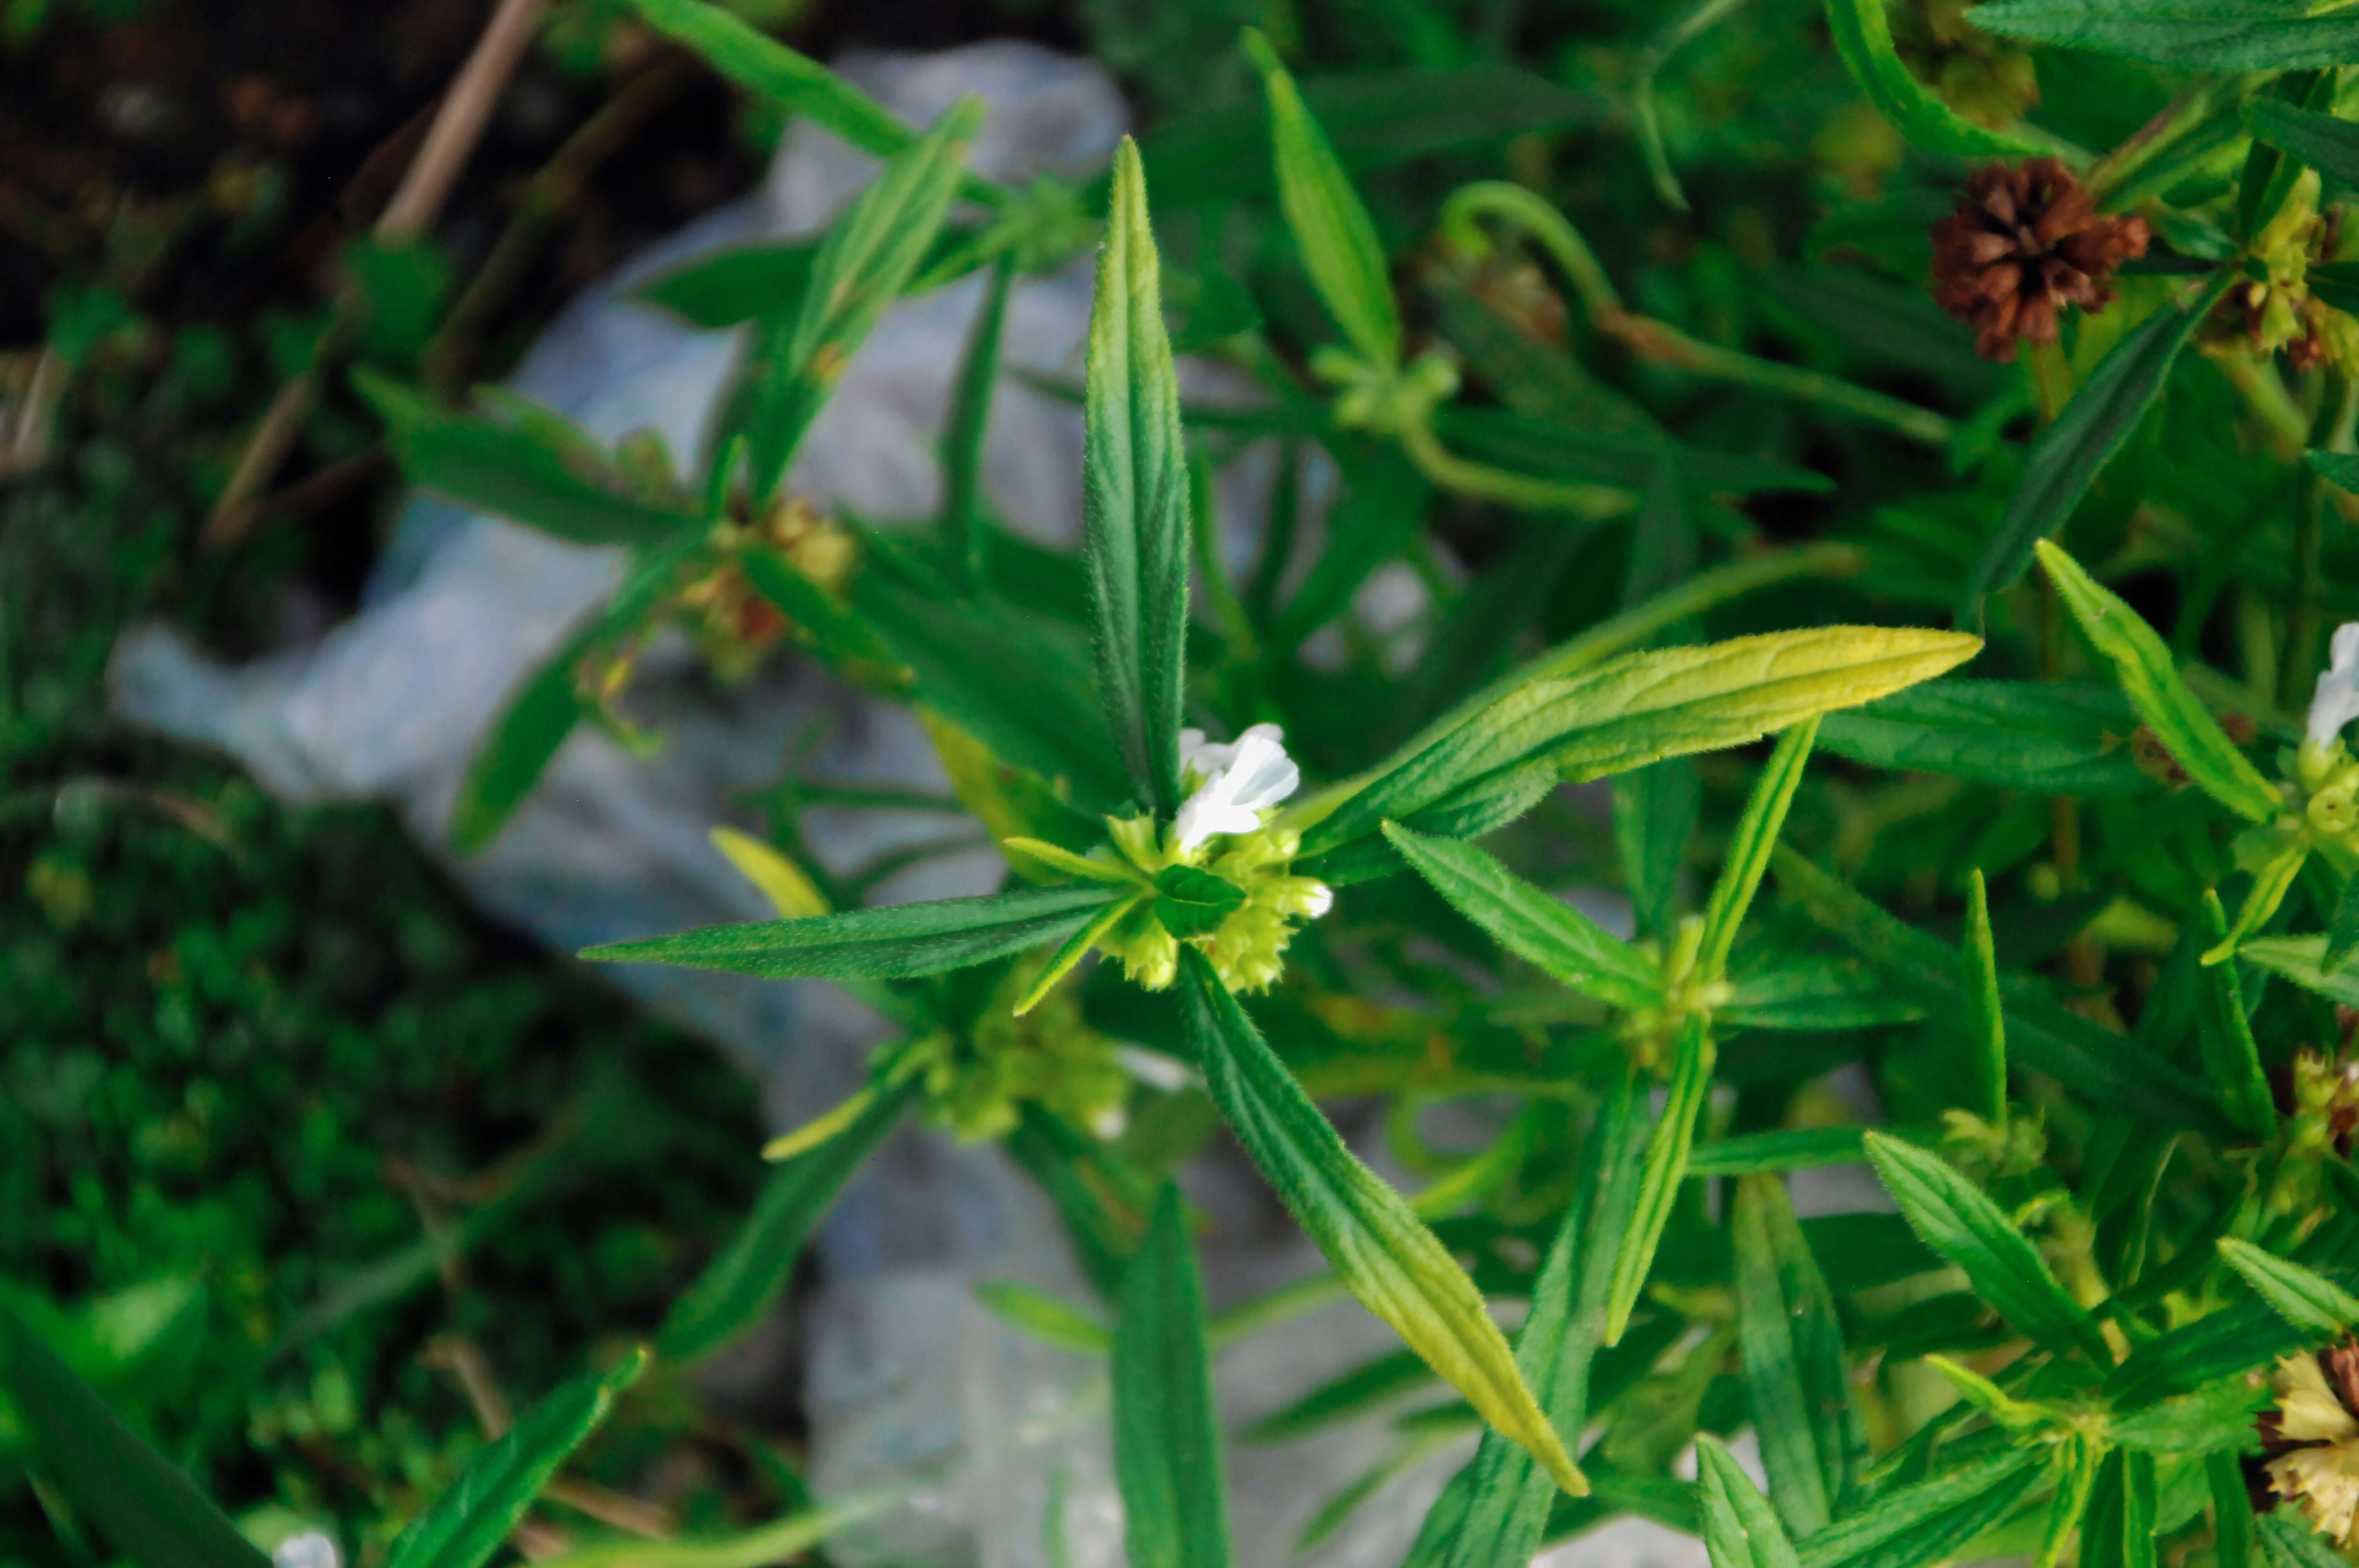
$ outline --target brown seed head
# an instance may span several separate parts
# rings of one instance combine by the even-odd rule
[[[2145,254],[2150,236],[2143,218],[2100,216],[2087,190],[2060,161],[2042,157],[2013,168],[1995,163],[1972,175],[1953,213],[1933,227],[1935,297],[1944,309],[1976,329],[1976,352],[1995,362],[2012,362],[2020,341],[2056,341],[2060,311],[2069,304],[2094,313],[2114,297],[2108,280],[2123,260]]]

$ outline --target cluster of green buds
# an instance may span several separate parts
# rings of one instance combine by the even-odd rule
[[[2359,768],[2341,736],[2343,727],[2359,715],[2359,622],[2341,625],[2332,639],[2330,666],[2317,677],[2301,746],[2280,752],[2280,790],[2285,808],[2274,822],[2241,833],[2234,844],[2238,867],[2258,873],[2299,841],[2359,854]]]
[[[1319,380],[1336,390],[1331,412],[1338,427],[1397,438],[1422,431],[1430,425],[1434,410],[1457,394],[1460,383],[1458,372],[1446,357],[1431,352],[1421,353],[1406,365],[1378,363],[1338,344],[1324,344],[1312,351],[1309,367]]]
[[[1332,893],[1323,882],[1291,872],[1300,835],[1276,824],[1276,807],[1299,787],[1299,770],[1284,751],[1278,726],[1259,723],[1228,744],[1209,743],[1200,730],[1181,732],[1181,760],[1187,797],[1168,828],[1143,816],[1108,819],[1109,839],[1084,858],[1030,838],[1009,839],[1009,851],[1054,872],[1134,888],[1093,936],[1096,947],[1122,962],[1130,979],[1148,990],[1161,990],[1175,982],[1181,942],[1198,946],[1232,992],[1259,991],[1273,984],[1284,971],[1282,957],[1300,921],[1321,917],[1332,906]]]
[[[2326,1162],[2346,1157],[2354,1131],[2359,1131],[2359,1062],[2338,1051],[2330,1054],[2304,1049],[2290,1063],[2290,1108],[2280,1122],[2281,1153],[2269,1180],[2267,1207],[2273,1217],[2298,1219],[2305,1235],[2330,1211],[2324,1186]]]
[[[2251,240],[2244,258],[2245,280],[2231,287],[2204,330],[2207,342],[2216,348],[2247,347],[2265,356],[2283,350],[2297,369],[2329,362],[2348,372],[2359,368],[2359,320],[2329,306],[2310,289],[2310,268],[2336,260],[2341,240],[2340,209],[2320,210],[2321,181],[2316,170],[2305,168],[2292,184],[2279,209]]]
[[[1649,940],[1635,944],[1640,953],[1658,967],[1661,979],[1660,1001],[1656,1005],[1632,1009],[1625,1013],[1616,1033],[1634,1062],[1644,1070],[1658,1071],[1668,1067],[1671,1047],[1683,1023],[1690,1015],[1708,1015],[1734,994],[1734,988],[1726,979],[1705,973],[1701,958],[1705,925],[1701,916],[1690,914],[1682,918],[1666,944]]]
[[[1007,970],[967,1028],[938,1029],[881,1047],[880,1068],[888,1086],[922,1078],[928,1119],[966,1144],[995,1140],[1016,1129],[1025,1102],[1037,1104],[1069,1125],[1110,1140],[1123,1132],[1131,1078],[1120,1063],[1116,1042],[1085,1024],[1077,998],[1070,991],[1052,991],[1024,1015],[1013,1012],[1013,1002],[1034,984],[1049,957],[1046,952],[1028,956]]]

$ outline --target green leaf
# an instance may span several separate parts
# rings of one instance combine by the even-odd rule
[[[2312,15],[2310,6],[2277,0],[1996,0],[1975,7],[1972,22],[1983,29],[2015,38],[2120,55],[2155,64],[2191,70],[2264,70],[2337,66],[2359,55],[2359,20],[2338,15]]]
[[[2302,1348],[2310,1339],[2259,1300],[2238,1301],[2138,1346],[2107,1379],[2104,1393],[2115,1411],[2136,1411],[2201,1388],[2222,1378],[2260,1368]]]
[[[96,1394],[9,1310],[0,1307],[0,1345],[5,1345],[5,1386],[18,1419],[34,1440],[34,1467],[121,1552],[145,1568],[268,1568],[269,1560],[184,1475],[125,1426]]]
[[[813,918],[709,926],[665,936],[597,946],[579,955],[591,961],[660,963],[766,978],[902,978],[946,972],[1063,939],[1119,894],[1103,885],[1082,884],[852,911]]]
[[[808,1238],[865,1161],[899,1125],[923,1087],[914,1080],[873,1095],[851,1123],[827,1141],[777,1164],[766,1177],[744,1223],[698,1278],[673,1303],[657,1335],[657,1350],[667,1358],[689,1360],[724,1346],[765,1318],[786,1288]]]
[[[1968,1006],[1968,1080],[1974,1086],[1974,1113],[1995,1128],[2006,1119],[2006,1050],[2004,1008],[1985,883],[1979,867],[1971,873],[1963,971],[1960,980]]]
[[[1817,471],[1772,460],[1683,445],[1659,436],[1625,433],[1590,424],[1564,422],[1495,408],[1444,406],[1435,411],[1434,428],[1451,450],[1495,466],[1549,478],[1596,483],[1637,492],[1645,491],[1655,475],[1669,464],[1681,486],[1697,493],[1826,492],[1833,483]],[[1634,602],[1676,585],[1675,579],[1655,583]]]
[[[2282,1509],[2258,1517],[2254,1522],[2255,1531],[2268,1568],[2340,1568],[2349,1561],[2297,1512]]]
[[[1702,1508],[1703,1538],[1712,1568],[1800,1568],[1798,1553],[1777,1515],[1725,1445],[1709,1434],[1699,1434],[1696,1444]]]
[[[1735,1176],[1866,1162],[1861,1128],[1837,1127],[1758,1132],[1695,1144],[1688,1154],[1688,1174],[1694,1176]]]
[[[2092,372],[2055,419],[2036,437],[2006,509],[1969,573],[1965,589],[1968,604],[1978,606],[1984,595],[2014,585],[2030,559],[2035,546],[2064,525],[2103,466],[2125,442],[2162,387],[2180,351],[2227,284],[2225,270],[2187,301],[2159,308],[2123,336]]]
[[[726,79],[792,114],[808,117],[853,146],[884,158],[894,158],[919,140],[918,135],[885,106],[833,71],[759,32],[725,7],[698,0],[632,0],[649,27],[701,56]],[[989,201],[1004,200],[1004,191],[987,182],[970,176],[966,195]]]
[[[1407,861],[1454,906],[1507,949],[1565,985],[1627,1011],[1660,1005],[1660,979],[1655,966],[1633,946],[1612,935],[1577,909],[1516,876],[1494,857],[1475,846],[1419,835],[1396,824],[1386,823],[1385,836]]]
[[[1572,1195],[1533,1290],[1531,1306],[1516,1342],[1516,1365],[1538,1398],[1553,1431],[1576,1437],[1617,1392],[1609,1361],[1625,1356],[1627,1379],[1636,1381],[1662,1353],[1667,1342],[1641,1345],[1648,1331],[1634,1332],[1620,1350],[1600,1356],[1614,1260],[1625,1240],[1636,1206],[1647,1130],[1644,1096],[1635,1071],[1626,1065],[1612,1084],[1582,1144]],[[1409,1559],[1410,1568],[1487,1568],[1529,1562],[1540,1547],[1558,1485],[1528,1453],[1495,1430],[1485,1433],[1473,1457],[1430,1509]]]
[[[1322,304],[1360,355],[1376,367],[1390,368],[1400,362],[1403,330],[1386,254],[1374,225],[1326,135],[1304,103],[1293,80],[1259,30],[1246,28],[1244,37],[1245,49],[1263,80],[1269,106],[1274,164],[1281,209],[1303,265]]]
[[[1612,781],[1613,819],[1618,858],[1632,906],[1635,930],[1638,935],[1659,940],[1669,934],[1680,877],[1700,810],[1701,791],[1693,764],[1684,759],[1672,759],[1617,774]]]
[[[1782,1183],[1775,1176],[1751,1175],[1738,1184],[1733,1224],[1740,1359],[1777,1516],[1795,1537],[1809,1536],[1845,1510],[1865,1462],[1867,1439],[1851,1398],[1841,1329],[1831,1292],[1806,1243]]]
[[[2118,1444],[2167,1457],[2241,1450],[2252,1439],[2254,1418],[2275,1400],[2265,1381],[2250,1380],[2240,1375],[2219,1379],[2185,1397],[2159,1401],[2138,1411],[2115,1412],[2105,1422],[2105,1439]]]
[[[2290,833],[2255,875],[2232,927],[2223,923],[2200,957],[2201,965],[2207,968],[2225,964],[2251,934],[2266,926],[2291,889],[2309,856],[2310,845],[2306,836]],[[2216,909],[2217,894],[2207,890],[2206,896]]]
[[[1506,1344],[1473,1284],[1401,1196],[1353,1156],[1192,946],[1181,946],[1183,1019],[1216,1106],[1285,1206],[1360,1300],[1474,1404],[1486,1422],[1530,1451],[1566,1489],[1581,1490],[1582,1477],[1520,1376]]]
[[[580,694],[578,666],[595,646],[635,632],[676,586],[678,570],[701,545],[701,537],[691,532],[633,558],[622,586],[606,604],[586,613],[553,653],[509,697],[462,778],[448,832],[452,853],[465,858],[488,847],[538,781],[586,709],[586,699]]]
[[[1768,864],[1794,793],[1800,781],[1819,726],[1815,714],[1784,733],[1759,775],[1731,839],[1721,873],[1714,885],[1703,915],[1703,932],[1697,966],[1705,984],[1722,979],[1730,949]]]
[[[1398,753],[1367,784],[1305,831],[1303,852],[1314,855],[1373,832],[1388,817],[1418,829],[1436,831],[1454,807],[1532,789],[1525,804],[1559,780],[1580,783],[1672,756],[1741,744],[1831,709],[1859,705],[1944,672],[1979,651],[1980,640],[1964,634],[1924,630],[1835,626],[1737,639],[1709,645],[1627,654],[1573,674],[1535,680]]]
[[[2017,975],[2002,983],[2010,1055],[2017,1064],[2053,1076],[2096,1106],[2147,1118],[2161,1125],[2211,1130],[2223,1125],[2208,1087],[2131,1040],[2073,1013],[2042,992],[2033,977]],[[1780,849],[1776,862],[1784,892],[1800,902],[1821,926],[1845,941],[1919,1000],[1936,1019],[1962,1019],[1966,1004],[1960,987],[1961,957],[1956,948],[1897,919],[1800,856]]]
[[[2359,951],[2359,875],[2347,881],[2338,900],[2326,943],[2321,951],[2319,966],[2322,973],[2332,974],[2344,967],[2354,951]]]
[[[1111,1351],[1114,1334],[1103,1321],[1069,1299],[1017,1281],[984,1281],[974,1287],[975,1299],[995,1320],[1041,1344],[1079,1355],[1103,1356]]]
[[[2265,1141],[2275,1136],[2277,1121],[2276,1108],[2251,1030],[2235,962],[2200,966],[2196,979],[2200,1000],[2198,1025],[2203,1060],[2228,1117],[2247,1133]],[[2224,917],[2216,893],[2206,889],[2201,900],[2200,938],[2208,947],[2227,943]]]
[[[1219,1443],[1205,1346],[1202,1292],[1179,1190],[1167,1183],[1158,1199],[1148,1228],[1125,1272],[1119,1297],[1111,1363],[1115,1471],[1124,1509],[1126,1559],[1133,1568],[1226,1568],[1230,1552]]]
[[[969,95],[952,105],[929,132],[901,151],[829,227],[811,263],[810,277],[794,318],[779,322],[775,356],[749,389],[743,427],[749,439],[748,484],[756,500],[768,498],[843,371],[886,311],[906,291],[939,233],[960,185],[964,158],[985,114],[982,99]],[[687,5],[690,0],[647,0],[653,4]]]
[[[2040,1479],[2042,1450],[2027,1446],[1977,1457],[1909,1485],[1886,1487],[1864,1505],[1799,1543],[1800,1568],[1923,1568],[1947,1560],[1984,1530],[2010,1515]]]
[[[1185,865],[1174,865],[1158,873],[1155,880],[1154,914],[1169,933],[1184,940],[1211,934],[1246,901],[1244,890],[1210,871]]]
[[[816,241],[731,245],[661,270],[631,290],[631,298],[669,312],[690,325],[707,330],[724,330],[752,320],[789,319],[799,310],[820,245]]]
[[[2206,1478],[2212,1503],[2214,1548],[2218,1568],[2250,1568],[2255,1519],[2239,1457],[2232,1451],[2215,1451],[2205,1457]]]
[[[1619,1343],[1650,1269],[1686,1171],[1688,1152],[1708,1098],[1716,1052],[1709,1023],[1701,1015],[1690,1013],[1683,1023],[1675,1048],[1669,1095],[1649,1140],[1636,1205],[1629,1230],[1616,1256],[1611,1280],[1603,1341],[1608,1346]]]
[[[2325,1277],[2298,1262],[2232,1237],[2222,1238],[2217,1247],[2223,1259],[2287,1322],[2315,1340],[2338,1336],[2359,1324],[2359,1298]]]
[[[1014,273],[1013,254],[1003,253],[989,271],[985,292],[969,335],[945,421],[940,456],[944,489],[938,524],[944,560],[954,564],[972,590],[986,582],[981,484],[984,446],[994,394],[997,386],[1005,315]]]
[[[1930,152],[1952,155],[2034,154],[2055,151],[2053,144],[2040,137],[1992,131],[1962,117],[1918,81],[1896,52],[1883,0],[1826,0],[1826,16],[1837,52],[1860,90],[1886,121],[1910,144]]]
[[[2110,1351],[2093,1319],[2062,1289],[2037,1251],[1994,1203],[1939,1155],[1871,1130],[1864,1139],[1872,1163],[1916,1234],[1946,1260],[1964,1271],[1976,1293],[2015,1328],[2052,1351],[2081,1350],[2104,1367],[2113,1364]]]
[[[2329,971],[2323,965],[2327,936],[2317,935],[2267,937],[2244,941],[2236,949],[2237,959],[2257,965],[2308,989],[2346,1005],[2359,1006],[2359,972],[2348,968]]]
[[[1085,541],[1100,686],[1109,726],[1140,800],[1158,816],[1169,817],[1181,802],[1179,730],[1181,725],[1190,561],[1190,497],[1176,373],[1161,311],[1158,261],[1148,217],[1146,188],[1135,145],[1125,139],[1115,154],[1113,207],[1100,254],[1087,359],[1083,474]]]
[[[2283,806],[2278,794],[2234,744],[2180,676],[2168,647],[2135,611],[2089,576],[2066,552],[2042,540],[2038,547],[2041,562],[2092,644],[2114,664],[2123,687],[2148,727],[2192,781],[2223,805],[2252,822],[2270,822]]]
[[[480,1568],[498,1549],[555,1470],[603,1422],[616,1394],[637,1379],[647,1360],[645,1350],[634,1350],[611,1371],[567,1383],[525,1412],[513,1428],[470,1460],[455,1482],[396,1541],[386,1568]]]
[[[2097,1471],[2081,1535],[2080,1568],[2155,1568],[2155,1462],[2152,1454],[2117,1449],[2105,1455]]]
[[[1239,1434],[1240,1441],[1251,1444],[1270,1444],[1296,1441],[1375,1409],[1406,1392],[1424,1387],[1433,1379],[1432,1370],[1416,1352],[1403,1349],[1361,1363],[1325,1381],[1280,1410],[1260,1419]]]
[[[623,477],[605,463],[593,467],[585,460],[597,449],[585,433],[560,447],[512,424],[481,415],[447,414],[408,388],[364,367],[353,372],[353,386],[387,424],[387,439],[408,478],[419,487],[459,505],[510,520],[566,541],[587,546],[652,544],[697,526],[698,518],[677,506],[630,494]],[[542,410],[544,418],[562,424],[560,416]]]
[[[1951,679],[1928,683],[1845,713],[1827,715],[1819,732],[1820,749],[1877,767],[1932,772],[2030,792],[2086,795],[2158,794],[2162,784],[2136,765],[2126,741],[2139,721],[2135,709],[2114,689],[2100,687]]]

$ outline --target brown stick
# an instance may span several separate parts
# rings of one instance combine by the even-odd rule
[[[440,103],[419,151],[375,227],[378,238],[399,242],[420,234],[439,213],[488,120],[501,91],[529,45],[535,25],[549,0],[502,0]],[[258,519],[257,498],[293,449],[315,399],[322,368],[340,355],[355,311],[349,291],[340,295],[334,316],[310,366],[284,383],[266,412],[209,518],[200,542],[207,549],[223,549],[244,539]]]

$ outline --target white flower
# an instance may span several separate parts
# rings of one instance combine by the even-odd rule
[[[306,1531],[288,1538],[278,1545],[273,1553],[274,1568],[339,1568],[340,1558],[335,1544],[328,1536],[317,1531]]]
[[[1201,730],[1183,730],[1181,738],[1182,768],[1202,781],[1178,811],[1175,826],[1181,852],[1191,852],[1213,835],[1252,833],[1261,827],[1260,812],[1288,798],[1299,786],[1300,770],[1284,752],[1280,727],[1266,723],[1252,726],[1230,744],[1207,744]]]
[[[2308,741],[2311,746],[2323,747],[2333,743],[2345,725],[2359,717],[2359,621],[2343,624],[2332,636],[2330,668],[2318,676],[2308,716]]]

